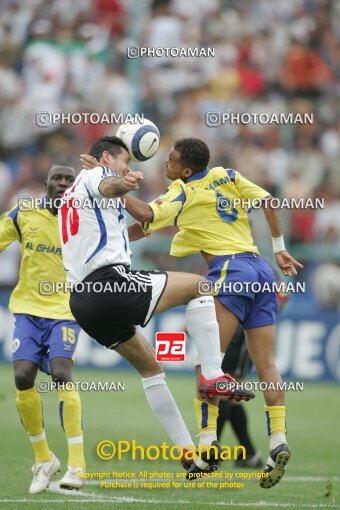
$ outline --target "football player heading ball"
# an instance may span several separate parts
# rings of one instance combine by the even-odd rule
[[[142,177],[140,172],[131,172],[129,152],[123,141],[116,137],[101,137],[92,145],[90,153],[98,164],[94,169],[81,171],[74,183],[64,194],[64,202],[59,215],[59,222],[63,259],[68,281],[72,283],[84,282],[79,290],[76,286],[71,293],[70,304],[71,310],[79,325],[96,341],[110,349],[114,349],[139,371],[148,402],[175,445],[193,448],[193,442],[166,383],[162,368],[155,360],[154,351],[134,326],[139,325],[145,326],[155,313],[159,313],[177,305],[186,304],[186,319],[187,327],[199,353],[202,364],[202,374],[199,391],[204,396],[213,396],[218,393],[241,399],[254,398],[253,392],[241,392],[236,384],[230,390],[228,383],[236,381],[222,372],[220,365],[220,342],[213,297],[209,295],[202,296],[199,292],[199,283],[203,278],[194,274],[153,271],[132,271],[125,217],[122,208],[103,202],[103,198],[119,197],[137,188]],[[138,289],[122,291],[118,293],[109,291],[99,292],[93,288],[99,283],[110,290],[134,280]],[[72,203],[75,198],[79,201],[91,199],[93,207],[74,209]],[[199,458],[195,460],[198,469],[208,469],[209,465]],[[225,389],[217,392],[222,383]]]
[[[275,275],[267,262],[261,258],[252,238],[247,213],[241,201],[260,200],[271,233],[276,261],[284,275],[295,275],[302,266],[285,249],[279,212],[277,208],[271,208],[271,198],[268,192],[252,183],[234,170],[217,167],[209,170],[210,151],[204,141],[194,138],[186,138],[176,142],[170,152],[166,167],[166,175],[173,182],[165,192],[149,204],[130,195],[126,197],[126,210],[143,225],[134,225],[129,230],[130,239],[134,240],[164,227],[176,225],[179,229],[172,242],[171,255],[182,256],[201,252],[209,267],[208,279],[217,287],[215,302],[221,340],[221,352],[225,351],[240,323],[245,331],[248,350],[261,382],[278,384],[282,381],[274,360],[275,327],[278,311],[276,291],[253,292],[251,286],[244,286],[242,292],[231,291],[234,282],[257,283],[270,285],[275,282]],[[270,453],[267,460],[266,475],[259,481],[262,488],[270,488],[281,480],[290,455],[286,437],[284,391],[264,390],[267,430],[270,437]],[[218,408],[214,403],[202,403],[195,401],[196,412],[201,445],[215,439]],[[232,207],[221,207],[221,198],[235,203]]]

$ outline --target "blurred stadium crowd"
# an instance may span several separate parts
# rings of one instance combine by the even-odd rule
[[[115,113],[142,112],[159,126],[162,137],[160,152],[145,167],[145,184],[140,192],[142,198],[151,199],[167,187],[162,165],[174,140],[186,136],[197,136],[207,141],[211,149],[211,166],[220,165],[234,168],[278,197],[324,197],[326,208],[284,211],[286,239],[294,254],[313,268],[316,262],[329,263],[317,266],[318,290],[327,281],[324,304],[332,309],[338,307],[339,297],[329,299],[329,289],[336,276],[339,282],[340,240],[340,123],[339,118],[340,84],[340,3],[335,0],[286,0],[282,2],[266,0],[154,0],[149,2],[113,0],[0,0],[0,212],[7,210],[22,193],[40,195],[46,174],[53,161],[65,161],[80,169],[79,154],[87,150],[96,137],[116,132],[111,126],[91,124],[36,126],[36,112],[78,112]],[[205,112],[314,113],[314,124],[276,125],[247,124],[210,127],[205,124]],[[141,242],[136,254],[147,264],[205,272],[197,257],[190,262],[176,261],[166,255],[172,232],[171,228],[147,242]],[[172,47],[215,47],[215,58],[183,58],[159,57],[127,60],[127,46]],[[253,221],[255,239],[264,252],[269,246],[270,238],[260,213],[255,213]],[[1,284],[11,284],[15,273],[13,257],[1,258],[7,269],[1,278]]]

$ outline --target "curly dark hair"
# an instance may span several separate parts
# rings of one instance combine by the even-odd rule
[[[203,141],[197,138],[184,138],[175,142],[174,149],[180,153],[180,162],[183,167],[187,167],[191,169],[194,174],[198,172],[202,171],[206,169],[209,163],[210,157],[210,152],[207,144]]]
[[[95,141],[90,150],[89,154],[94,157],[99,161],[104,151],[107,151],[115,158],[120,154],[122,149],[129,151],[127,147],[121,139],[115,136],[103,136]]]

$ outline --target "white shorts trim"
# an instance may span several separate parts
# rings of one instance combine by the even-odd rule
[[[149,309],[144,322],[143,327],[147,324],[151,317],[165,288],[167,280],[167,274],[156,274],[150,273],[151,282],[152,286],[152,297],[150,303]]]

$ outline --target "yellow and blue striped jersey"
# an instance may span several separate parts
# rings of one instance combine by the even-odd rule
[[[16,207],[0,217],[0,252],[17,239],[21,245],[21,262],[18,282],[10,297],[9,309],[14,313],[21,313],[49,319],[57,319],[74,320],[69,307],[69,292],[61,292],[41,295],[41,282],[65,282],[66,274],[63,265],[58,225],[58,218],[50,213],[46,208],[37,208],[27,211],[22,211]],[[44,286],[43,292],[48,292],[48,285]]]
[[[172,242],[170,254],[179,257],[203,251],[213,255],[227,255],[246,252],[259,253],[252,238],[247,209],[243,207],[245,202],[249,204],[254,200],[262,200],[270,194],[251,182],[232,169],[225,169],[221,167],[216,167],[193,175],[185,184],[180,178],[171,184],[165,193],[149,204],[152,209],[154,216],[152,221],[143,225],[144,234],[172,225],[178,226],[179,230]]]

